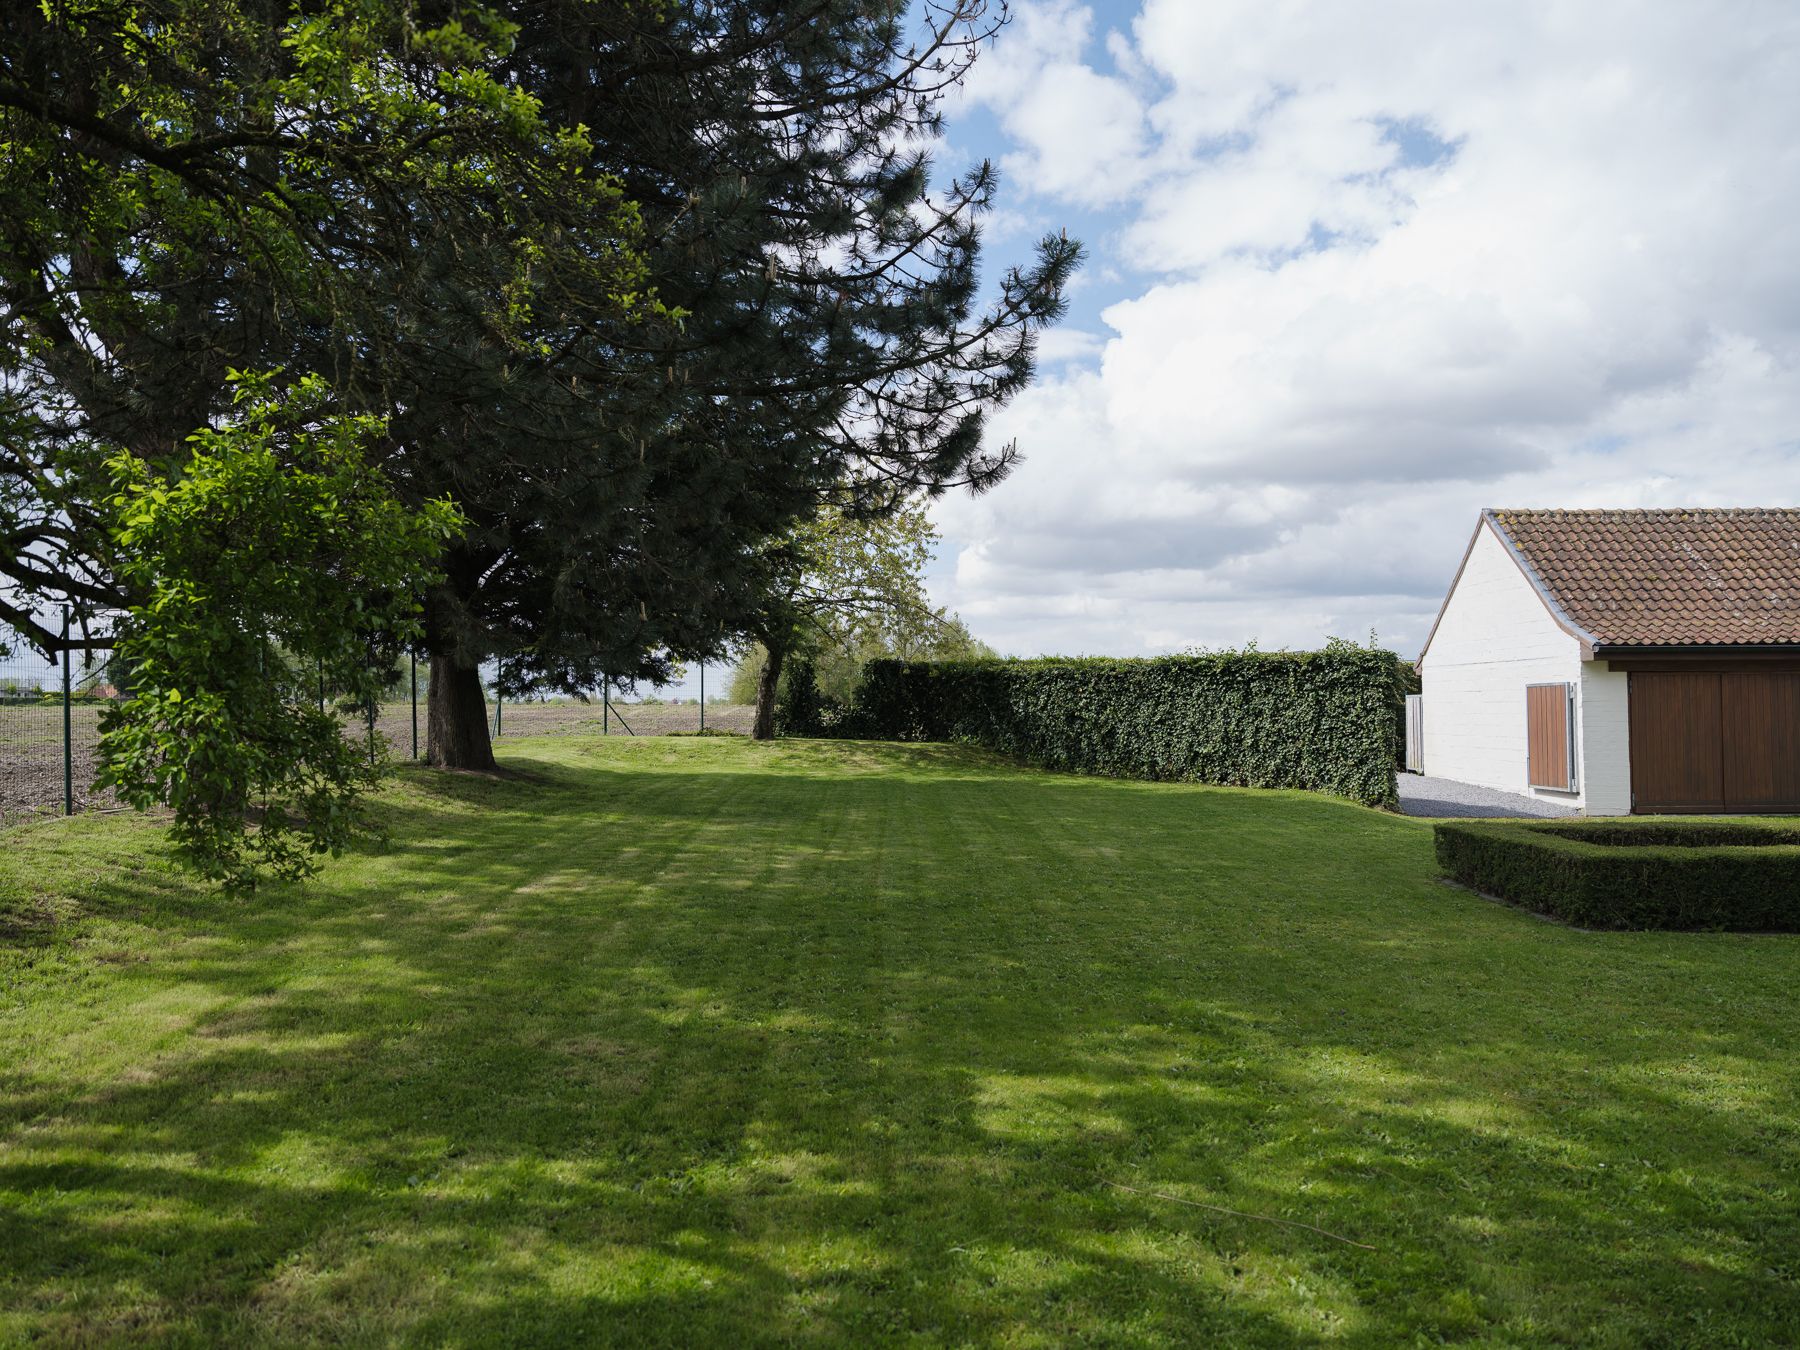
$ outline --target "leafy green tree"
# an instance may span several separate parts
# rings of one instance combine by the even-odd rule
[[[984,443],[985,416],[1029,381],[1037,331],[1058,317],[1079,245],[1048,236],[1030,263],[982,280],[979,230],[997,182],[986,164],[934,190],[927,149],[938,132],[941,99],[994,28],[977,6],[926,4],[914,29],[906,5],[883,0],[724,0],[706,5],[509,3],[466,13],[355,0],[253,7],[249,0],[57,0],[0,39],[0,133],[13,157],[0,185],[20,198],[0,267],[11,345],[0,412],[27,432],[0,458],[10,619],[48,651],[57,639],[33,619],[34,600],[72,595],[86,615],[133,602],[100,508],[118,450],[156,467],[223,412],[226,368],[323,374],[343,415],[379,415],[386,430],[368,459],[409,506],[450,498],[466,520],[425,595],[424,636],[432,671],[428,755],[436,764],[491,765],[477,668],[495,656],[509,696],[662,676],[680,659],[718,655],[767,595],[781,560],[765,545],[830,497],[877,515],[917,489],[991,485],[1007,472],[1012,448]]]
[[[839,703],[848,703],[863,662],[886,655],[915,659],[992,653],[957,618],[930,604],[922,582],[936,538],[924,501],[915,498],[880,516],[863,518],[840,507],[829,507],[769,547],[771,582],[746,629],[755,640],[733,675],[733,699],[755,703],[754,736],[765,740],[776,734],[776,706],[790,658],[805,660],[809,685],[824,671],[819,691]]]
[[[828,706],[850,707],[866,664],[873,660],[938,661],[998,660],[999,652],[973,634],[957,613],[946,612],[938,629],[910,640],[897,642],[881,632],[840,645],[826,640],[805,653],[819,696]],[[726,686],[725,700],[735,704],[754,705],[767,656],[762,644],[752,642],[739,657]],[[792,683],[793,665],[786,663],[779,681],[782,688]]]
[[[173,808],[172,836],[184,857],[204,874],[242,886],[266,871],[287,878],[306,874],[319,854],[341,850],[359,820],[358,797],[374,778],[375,750],[346,740],[336,715],[314,704],[315,678],[359,702],[372,702],[389,680],[394,653],[419,634],[416,583],[461,524],[455,509],[442,502],[411,512],[394,501],[363,461],[364,450],[383,430],[376,419],[325,415],[323,382],[305,380],[284,396],[273,395],[266,379],[238,381],[239,413],[189,438],[189,453],[177,469],[160,471],[121,451],[108,464],[120,489],[109,502],[123,583],[137,599],[117,628],[117,657],[131,672],[132,696],[102,714],[101,780],[138,808],[166,802]]]
[[[850,646],[824,649],[813,656],[816,683],[822,696],[834,705],[849,707],[865,665],[872,660],[945,661],[998,659],[999,653],[972,633],[958,615],[945,612],[940,623],[928,631],[920,632],[915,628],[903,634],[878,634]]]
[[[612,179],[592,171],[592,143],[579,129],[552,125],[500,65],[517,29],[489,9],[373,0],[50,0],[13,7],[0,34],[0,327],[0,620],[48,654],[65,644],[38,616],[47,602],[73,601],[79,622],[73,646],[107,646],[109,616],[142,604],[150,578],[119,553],[109,507],[117,458],[127,454],[155,479],[181,473],[190,436],[231,416],[231,369],[278,371],[277,385],[322,376],[334,416],[379,420],[365,468],[416,510],[459,489],[454,457],[467,437],[444,440],[436,457],[411,453],[448,415],[421,431],[417,412],[445,389],[465,400],[464,425],[530,419],[532,409],[461,376],[537,361],[548,338],[541,307],[562,292],[580,295],[579,323],[658,312],[645,290],[636,214]],[[540,510],[541,483],[529,482],[514,510]],[[423,589],[446,559],[411,583]]]

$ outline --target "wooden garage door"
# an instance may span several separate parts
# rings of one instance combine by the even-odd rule
[[[1630,744],[1633,805],[1638,812],[1800,812],[1800,673],[1743,672],[1633,672],[1630,677]]]
[[[1800,811],[1800,674],[1754,672],[1721,674],[1723,798],[1727,811]]]

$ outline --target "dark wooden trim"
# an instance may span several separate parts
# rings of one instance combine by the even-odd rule
[[[1759,660],[1740,656],[1731,657],[1663,655],[1625,658],[1615,657],[1606,658],[1609,671],[1629,673],[1746,673],[1751,672],[1800,673],[1800,655],[1785,653]]]
[[[1619,661],[1646,661],[1653,660],[1680,663],[1696,661],[1727,662],[1757,666],[1771,662],[1800,661],[1800,648],[1783,647],[1779,648],[1688,648],[1636,649],[1602,648],[1597,653],[1597,659]]]
[[[1730,646],[1596,646],[1595,661],[1606,661],[1607,670],[1679,671],[1686,670],[1722,673],[1745,670],[1800,671],[1800,645],[1768,643]]]
[[[1717,803],[1686,805],[1633,806],[1633,814],[1709,815],[1714,814],[1737,816],[1772,815],[1800,815],[1800,802],[1748,805],[1721,805]]]

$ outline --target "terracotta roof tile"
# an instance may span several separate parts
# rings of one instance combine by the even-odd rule
[[[1717,509],[1713,510],[1497,510],[1487,512],[1567,616],[1601,645],[1800,644],[1800,509]]]

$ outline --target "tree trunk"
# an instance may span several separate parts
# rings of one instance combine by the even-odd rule
[[[478,667],[461,664],[450,654],[433,652],[430,659],[426,759],[434,767],[474,770],[492,770],[496,768],[488,726],[488,712]]]
[[[775,736],[775,705],[785,652],[782,648],[767,645],[765,662],[759,677],[752,737],[758,740],[772,740]]]

